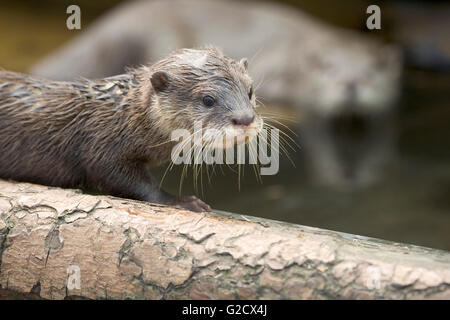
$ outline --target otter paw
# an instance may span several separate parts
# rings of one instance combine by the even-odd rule
[[[211,210],[210,206],[201,200],[194,196],[182,196],[176,200],[175,205],[183,208],[186,209],[197,212],[210,212]]]

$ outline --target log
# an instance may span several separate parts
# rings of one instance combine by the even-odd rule
[[[61,299],[75,297],[94,299],[363,299],[450,299],[450,253],[443,251],[258,218],[221,212],[205,213],[201,214],[165,206],[105,196],[86,195],[77,190],[53,188],[25,183],[0,181],[0,290],[21,295],[31,294],[43,299]]]

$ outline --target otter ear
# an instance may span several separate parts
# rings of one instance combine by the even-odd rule
[[[151,82],[154,89],[156,93],[163,91],[168,87],[169,81],[169,76],[166,72],[160,71],[153,73],[151,77]]]
[[[248,59],[246,58],[242,58],[239,62],[239,63],[247,72],[248,68]]]

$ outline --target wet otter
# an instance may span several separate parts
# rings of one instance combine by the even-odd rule
[[[255,99],[251,79],[247,72],[247,59],[236,62],[213,46],[199,49],[183,49],[175,51],[152,66],[133,69],[124,74],[99,80],[83,80],[72,82],[59,82],[33,78],[25,75],[8,72],[0,72],[0,178],[17,180],[62,187],[85,187],[98,189],[112,195],[152,202],[176,205],[195,211],[209,211],[209,206],[193,196],[185,197],[175,197],[163,191],[146,170],[146,165],[154,166],[168,161],[174,143],[170,139],[171,131],[180,128],[192,131],[194,120],[202,119],[206,127],[226,131],[246,132],[262,126],[262,121],[255,111]]]

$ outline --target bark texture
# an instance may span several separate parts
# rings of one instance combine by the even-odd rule
[[[0,181],[0,290],[52,299],[62,299],[75,296],[96,299],[238,299],[326,299],[341,298],[374,299],[414,299],[431,298],[450,299],[450,256],[448,252],[279,222],[220,212],[203,214],[112,197],[87,195],[75,190],[66,190],[22,183]],[[80,270],[80,288],[68,285],[68,278],[72,282],[73,267]]]

